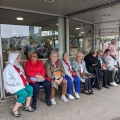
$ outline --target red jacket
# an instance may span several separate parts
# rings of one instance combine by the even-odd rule
[[[29,58],[25,63],[25,71],[27,79],[27,81],[31,83],[36,83],[32,81],[31,82],[30,77],[36,77],[37,74],[40,73],[40,75],[44,77],[46,81],[47,80],[50,81],[50,79],[46,77],[45,78],[46,72],[44,66],[41,60],[37,60],[34,64]]]

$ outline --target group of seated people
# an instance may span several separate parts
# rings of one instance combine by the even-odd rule
[[[83,83],[84,87],[83,93],[87,94],[85,95],[89,95],[93,94],[92,86],[93,87],[98,87],[99,83],[102,79],[103,81],[103,87],[108,88],[112,87],[113,86],[118,86],[119,82],[119,73],[117,63],[115,59],[110,56],[110,51],[109,49],[105,50],[104,55],[103,56],[103,51],[99,50],[97,52],[93,50],[90,51],[88,55],[85,56],[83,61],[83,54],[79,51],[76,56],[76,60],[72,61],[72,63],[69,59],[69,55],[65,52],[64,54],[63,52],[62,60],[58,59],[58,55],[56,51],[51,51],[50,56],[44,66],[42,62],[42,61],[38,59],[37,53],[33,52],[30,53],[29,56],[28,60],[26,61],[24,67],[24,71],[20,64],[20,55],[16,53],[10,53],[8,59],[8,63],[4,70],[3,74],[4,80],[4,86],[7,92],[17,95],[18,97],[15,105],[11,112],[11,114],[15,117],[20,117],[21,115],[18,111],[19,107],[23,104],[25,104],[25,106],[23,110],[26,111],[32,112],[32,111],[36,110],[36,106],[38,95],[40,88],[40,86],[43,86],[45,90],[45,101],[48,106],[54,105],[56,104],[55,97],[55,92],[56,88],[58,90],[60,84],[62,87],[62,91],[61,98],[64,102],[68,102],[68,98],[71,99],[77,98],[77,99],[81,98],[79,94],[81,89],[79,84]],[[96,80],[96,76],[99,78],[97,82]],[[32,99],[32,105],[31,103],[30,105],[31,101]]]

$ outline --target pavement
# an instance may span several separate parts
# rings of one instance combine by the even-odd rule
[[[94,95],[86,95],[82,93],[80,93],[80,99],[76,99],[72,100],[69,99],[68,103],[63,102],[60,98],[61,92],[61,87],[60,90],[56,92],[55,101],[56,99],[57,104],[50,107],[47,106],[44,101],[44,91],[40,91],[39,94],[37,105],[37,110],[31,113],[26,111],[22,111],[23,107],[22,106],[19,110],[22,116],[19,118],[14,118],[10,113],[15,103],[15,98],[10,98],[5,100],[1,100],[0,103],[0,120],[42,120],[120,120],[120,85],[117,87],[111,87],[110,89],[102,88],[102,90],[98,91],[97,89],[93,89],[94,93]]]

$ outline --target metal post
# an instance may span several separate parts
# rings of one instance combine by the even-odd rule
[[[96,26],[94,24],[94,30],[93,37],[94,35],[93,44],[92,48],[95,50],[96,48]]]
[[[58,17],[58,52],[59,58],[63,58],[62,57],[63,52],[65,52],[65,32],[64,28],[65,28],[64,22],[64,18],[60,17]]]
[[[64,19],[66,20],[66,51],[69,55],[69,19],[68,18]]]
[[[3,83],[3,61],[2,50],[2,46],[1,33],[1,24],[0,27],[0,67],[1,65],[0,70],[0,87],[1,99],[4,99],[5,97],[5,91]]]
[[[120,44],[119,46],[120,42],[120,20],[119,22],[119,31],[118,44],[118,49],[119,47],[120,49]],[[119,53],[119,48],[118,50],[118,61],[120,60],[119,56],[120,57]]]

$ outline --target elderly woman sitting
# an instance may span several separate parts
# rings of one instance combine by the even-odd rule
[[[63,53],[63,58],[62,63],[64,67],[65,73],[65,78],[67,81],[67,94],[70,99],[74,99],[74,97],[72,95],[72,86],[74,83],[74,87],[75,89],[74,94],[76,98],[80,98],[78,93],[80,92],[80,81],[79,77],[72,74],[73,70],[72,69],[71,63],[69,59],[69,57],[67,53]]]
[[[25,71],[27,78],[27,80],[33,88],[33,95],[32,108],[35,109],[36,109],[36,106],[38,94],[40,89],[40,85],[44,87],[45,89],[45,101],[48,106],[51,106],[50,95],[51,84],[49,80],[49,78],[48,80],[45,76],[46,72],[43,64],[41,60],[38,60],[38,58],[37,53],[33,52],[32,51],[29,55],[29,59],[25,62]]]
[[[103,62],[102,58],[103,52],[102,50],[97,50],[97,57],[95,58],[97,58],[100,65],[98,74],[98,76],[101,71],[103,74],[103,87],[110,89],[109,88],[109,86],[113,87],[109,84],[110,82],[110,78],[111,80],[110,76],[110,72],[107,68],[107,65]]]
[[[58,89],[58,85],[62,84],[62,94],[61,99],[66,102],[68,102],[68,100],[65,96],[66,94],[67,82],[64,77],[65,77],[65,73],[62,63],[58,58],[58,56],[56,52],[54,51],[53,50],[50,54],[50,57],[47,61],[45,65],[46,70],[47,74],[47,77],[49,77],[51,81],[52,86],[51,91],[51,102],[52,104],[56,104],[56,102],[54,98],[55,92],[55,88]]]
[[[111,81],[110,84],[114,86],[118,86],[115,82],[115,77],[116,73],[118,70],[116,66],[117,66],[117,61],[114,60],[110,55],[110,50],[108,49],[107,48],[104,52],[104,54],[102,58],[103,62],[107,65],[107,68],[110,72],[111,77]]]
[[[11,114],[15,117],[19,117],[21,116],[18,111],[18,109],[26,100],[26,104],[24,110],[24,111],[28,111],[31,112],[35,110],[30,107],[31,98],[33,95],[33,89],[28,83],[26,80],[26,78],[24,74],[24,70],[22,68],[19,63],[20,61],[20,55],[16,53],[10,53],[8,59],[8,63],[5,69],[4,70],[3,74],[4,80],[4,86],[7,92],[9,92],[9,93],[17,95],[18,97],[17,101],[12,111],[11,110]]]
[[[89,79],[93,76],[92,75],[91,73],[87,73],[89,72],[87,71],[85,62],[82,60],[83,55],[80,51],[78,54],[77,52],[76,59],[77,60],[73,61],[72,65],[74,69],[77,73],[79,78],[80,78],[81,82],[85,83],[84,84],[84,91],[83,92],[88,95],[93,94],[91,84],[91,79]]]

